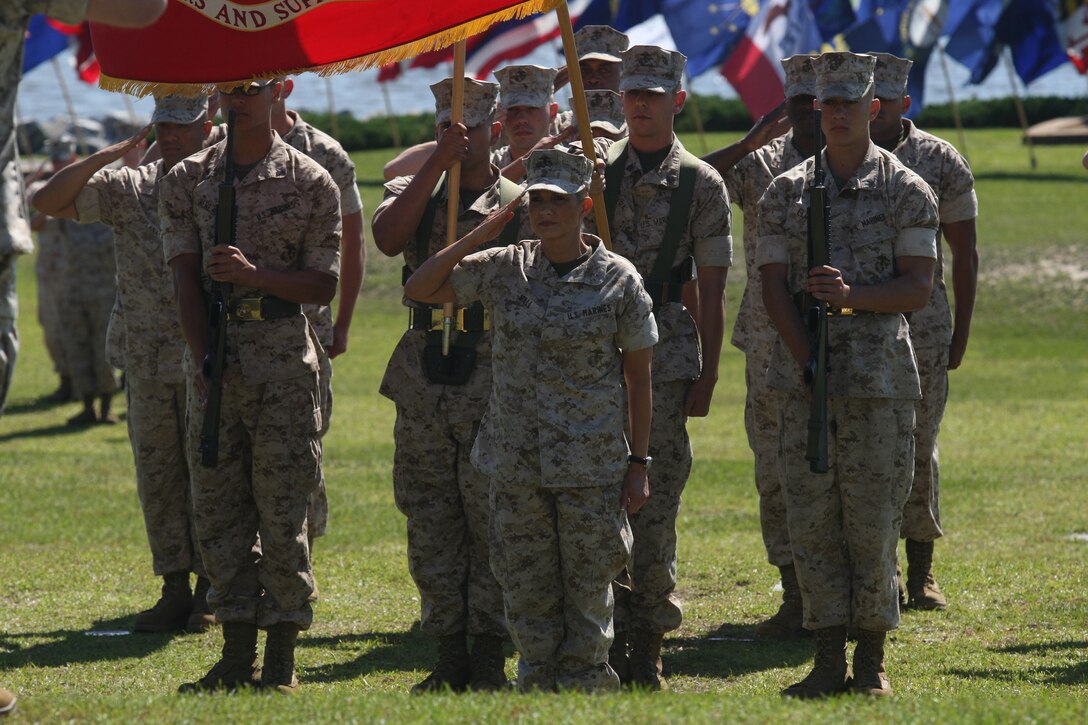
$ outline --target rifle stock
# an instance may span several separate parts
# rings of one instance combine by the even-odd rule
[[[803,314],[806,321],[813,356],[806,371],[806,380],[812,388],[806,454],[812,473],[825,473],[829,470],[828,360],[828,304],[805,293]],[[830,205],[826,190],[821,154],[823,143],[820,110],[814,112],[816,148],[813,184],[809,193],[808,222],[808,263],[810,269],[830,263],[830,234],[829,217]]]
[[[209,337],[207,353],[203,363],[203,374],[208,380],[208,392],[199,447],[202,466],[215,467],[218,462],[218,454],[223,382],[227,341],[226,337],[229,299],[231,294],[231,284],[212,280],[211,285],[211,300],[209,306]],[[234,139],[234,112],[230,110],[227,120],[227,132],[223,181],[219,184],[215,234],[215,245],[234,245],[236,230],[236,205],[235,201],[233,145]]]

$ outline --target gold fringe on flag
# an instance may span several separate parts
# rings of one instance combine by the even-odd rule
[[[101,74],[98,87],[108,91],[124,93],[139,97],[150,95],[173,95],[194,96],[211,94],[218,87],[235,85],[255,80],[264,80],[307,72],[312,72],[322,76],[331,76],[401,61],[448,46],[482,32],[495,24],[553,10],[565,0],[529,0],[510,7],[494,12],[408,43],[354,58],[313,66],[279,70],[250,77],[211,83],[176,83],[123,79]]]

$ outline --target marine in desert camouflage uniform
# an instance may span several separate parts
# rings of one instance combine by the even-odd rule
[[[57,390],[43,398],[43,402],[64,403],[74,400],[71,379],[64,350],[64,330],[61,322],[60,311],[63,288],[61,282],[63,275],[63,237],[65,226],[61,220],[39,213],[32,213],[30,223],[31,230],[37,234],[38,252],[35,262],[35,273],[37,280],[38,318],[42,330],[46,348],[60,381]],[[77,160],[74,143],[68,136],[51,143],[49,149],[50,163],[55,174]],[[44,185],[45,181],[37,181],[27,185],[27,198],[31,199],[36,191]]]
[[[520,691],[567,689],[598,691],[619,688],[619,678],[606,661],[612,634],[611,580],[622,570],[630,553],[630,533],[624,512],[637,510],[648,494],[647,459],[651,401],[650,363],[656,334],[651,301],[631,263],[605,250],[599,238],[581,233],[581,219],[589,210],[588,187],[593,166],[586,158],[556,150],[538,150],[528,156],[529,211],[538,240],[472,253],[513,215],[506,208],[450,248],[431,258],[406,284],[406,293],[433,302],[481,299],[495,319],[492,400],[473,450],[473,463],[490,478],[493,523],[492,566],[501,583],[509,628],[519,652],[518,683]],[[624,399],[631,414],[631,457],[624,433]]]
[[[716,170],[688,154],[673,132],[674,117],[682,110],[686,94],[680,87],[686,58],[681,54],[652,46],[636,46],[623,52],[623,106],[630,136],[608,152],[610,174],[621,171],[610,223],[613,251],[632,261],[645,280],[650,278],[666,236],[673,199],[680,183],[682,165],[692,169],[691,205],[684,209],[686,220],[678,221],[675,251],[666,263],[669,273],[658,291],[648,282],[660,339],[653,353],[653,418],[649,449],[655,463],[651,498],[631,520],[635,544],[628,582],[617,582],[616,640],[609,658],[622,677],[629,656],[631,683],[653,689],[665,689],[660,654],[664,634],[681,626],[682,606],[675,592],[677,572],[677,518],[682,492],[691,469],[692,455],[686,425],[688,416],[707,416],[715,386],[724,327],[726,271],[733,261],[729,202],[724,183]],[[692,282],[692,267],[698,268],[698,282]]]
[[[350,157],[337,140],[317,129],[303,119],[294,111],[287,109],[285,104],[295,82],[288,77],[284,82],[283,96],[273,105],[272,118],[273,127],[287,144],[308,156],[329,172],[340,191],[342,224],[341,249],[341,265],[335,322],[329,305],[305,305],[304,311],[314,327],[322,346],[321,388],[324,428],[320,435],[324,438],[332,417],[332,359],[346,351],[355,306],[365,271],[365,236],[363,220],[363,205],[356,182],[355,167]],[[320,479],[311,503],[307,530],[311,540],[326,534],[329,514],[323,464]]]
[[[88,17],[99,22],[137,27],[153,22],[165,10],[165,0],[134,0],[122,3],[117,0],[6,0],[0,7],[0,415],[2,415],[10,388],[19,347],[16,327],[17,303],[15,280],[16,256],[33,252],[22,183],[16,158],[14,119],[14,106],[22,70],[26,30],[33,14],[41,13],[68,23],[76,23]],[[16,707],[16,696],[11,692],[0,687],[0,715],[10,714]]]
[[[944,609],[948,604],[932,573],[934,541],[944,535],[940,517],[938,435],[948,394],[948,371],[958,369],[966,351],[975,297],[978,269],[975,222],[978,212],[973,176],[966,160],[951,144],[920,129],[903,116],[911,105],[906,89],[912,61],[885,54],[874,54],[878,59],[875,73],[876,95],[882,107],[872,126],[872,140],[924,179],[938,196],[940,225],[937,237],[937,261],[932,294],[927,306],[911,314],[910,328],[921,380],[922,397],[916,405],[915,456],[913,487],[904,509],[901,536],[906,540],[907,568],[905,604],[918,609]],[[950,308],[944,277],[944,258],[941,242],[942,234],[951,252],[952,283],[955,296],[955,316]]]
[[[503,128],[507,138],[506,144],[492,151],[492,163],[499,167],[506,178],[519,182],[525,178],[525,158],[536,148],[552,148],[574,136],[570,131],[551,136],[551,127],[557,115],[558,107],[553,98],[553,87],[557,70],[534,65],[510,65],[496,71],[495,75],[500,85],[500,100]]]
[[[179,162],[160,182],[160,213],[165,257],[175,271],[182,328],[186,338],[190,451],[193,458],[199,445],[207,382],[200,365],[208,346],[207,298],[213,281],[229,284],[226,370],[216,466],[194,465],[191,474],[199,549],[211,583],[208,599],[224,629],[223,658],[202,678],[182,690],[214,689],[255,683],[289,693],[299,689],[293,661],[298,632],[311,626],[315,585],[306,532],[308,503],[319,478],[322,414],[319,381],[321,347],[301,309],[301,304],[328,304],[335,294],[341,233],[339,191],[326,170],[282,141],[271,127],[271,106],[283,88],[280,82],[250,82],[219,93],[225,113],[236,112],[234,151],[238,235],[233,245],[215,243],[215,225],[219,186],[225,177],[226,141]],[[257,627],[268,631],[262,668],[256,658]],[[259,534],[260,552],[253,551]]]
[[[200,150],[211,124],[206,114],[206,100],[167,96],[158,98],[152,120],[164,160],[135,168],[112,168],[112,164],[140,145],[146,130],[62,169],[34,195],[35,206],[53,216],[85,223],[102,222],[114,230],[117,274],[117,300],[111,330],[120,327],[121,349],[112,356],[125,362],[129,436],[135,461],[137,487],[151,551],[154,574],[163,578],[162,595],[157,604],[135,617],[135,631],[206,630],[214,621],[206,597],[209,585],[196,546],[190,495],[189,467],[185,451],[186,392],[182,363],[184,344],[176,307],[173,275],[163,258],[158,209],[158,181],[177,161]],[[190,571],[197,575],[196,592],[190,590]]]
[[[813,109],[815,86],[810,55],[795,55],[781,61],[785,75],[785,103],[763,118],[737,143],[702,157],[722,174],[732,202],[740,207],[746,220],[744,246],[747,280],[735,322],[731,343],[745,353],[745,375],[746,393],[744,419],[749,445],[754,455],[755,480],[760,502],[760,527],[769,562],[779,569],[783,592],[781,605],[776,614],[756,625],[756,635],[769,638],[794,636],[803,633],[803,605],[795,571],[786,518],[786,506],[779,469],[779,418],[776,395],[767,382],[767,371],[777,333],[763,305],[760,274],[756,262],[756,234],[757,204],[773,179],[812,155],[814,146]]]
[[[781,392],[781,453],[790,540],[804,604],[805,627],[814,631],[817,641],[816,665],[806,678],[782,691],[788,697],[813,698],[842,691],[847,688],[846,626],[856,627],[858,642],[853,659],[853,690],[866,695],[892,694],[884,668],[884,636],[899,625],[895,569],[899,527],[913,472],[914,405],[921,393],[905,312],[922,307],[929,297],[935,260],[936,200],[926,183],[869,140],[869,123],[880,107],[872,91],[875,57],[848,53],[827,53],[813,60],[827,146],[823,156],[830,209],[830,265],[809,269],[807,254],[807,205],[815,167],[812,159],[776,177],[759,202],[757,262],[762,273],[764,304],[780,335],[769,368],[770,385]],[[805,456],[810,406],[803,377],[814,353],[794,296],[804,291],[829,305],[829,472],[813,473]]]
[[[422,633],[437,639],[438,660],[432,672],[412,689],[414,693],[445,689],[494,689],[506,686],[502,645],[506,634],[500,588],[488,564],[488,479],[471,465],[470,453],[491,392],[491,338],[480,307],[458,314],[449,357],[441,356],[441,308],[404,299],[409,310],[409,326],[391,356],[379,391],[397,405],[393,482],[396,505],[407,518],[409,570],[420,593]],[[406,271],[412,271],[447,244],[448,168],[461,162],[457,235],[465,235],[502,206],[501,200],[516,185],[502,177],[490,160],[490,143],[501,127],[495,120],[498,85],[465,79],[464,123],[451,125],[452,78],[431,86],[436,100],[436,150],[415,176],[394,179],[386,185],[386,197],[376,211],[372,226],[376,245],[387,256],[403,255]],[[431,354],[437,375],[428,375],[424,361]],[[423,219],[429,206],[433,212],[433,221]],[[456,363],[465,366],[451,371],[445,366]]]

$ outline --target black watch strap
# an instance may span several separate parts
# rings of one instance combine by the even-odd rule
[[[628,464],[634,463],[642,466],[646,468],[649,468],[653,460],[651,456],[641,457],[633,454],[629,454],[628,459]]]

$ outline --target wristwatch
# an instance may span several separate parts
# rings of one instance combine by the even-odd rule
[[[642,457],[632,454],[628,455],[628,464],[637,464],[642,466],[647,469],[649,468],[653,460],[651,456]]]

